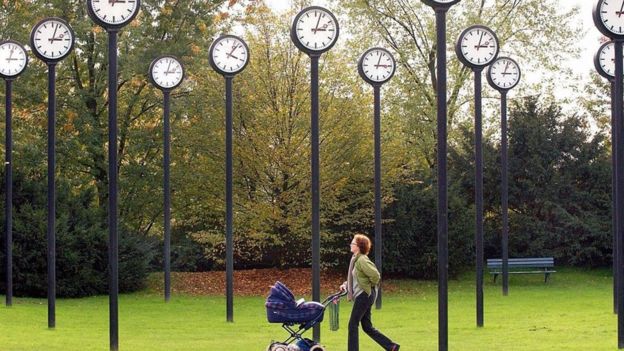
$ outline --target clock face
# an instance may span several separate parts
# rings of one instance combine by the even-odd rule
[[[611,79],[615,77],[615,48],[613,42],[609,42],[602,45],[596,55],[595,60],[596,68],[600,74],[606,78]]]
[[[214,41],[210,48],[209,55],[211,64],[215,70],[224,75],[230,75],[240,73],[246,66],[249,59],[249,49],[246,43],[241,39],[232,35],[225,35]]]
[[[104,27],[119,27],[127,24],[132,21],[139,11],[140,7],[140,0],[88,0],[88,4],[89,16],[100,25]]]
[[[594,9],[594,21],[603,34],[613,37],[619,37],[624,36],[624,0],[599,0]]]
[[[323,52],[328,50],[336,43],[339,32],[339,26],[337,20],[333,14],[326,9],[314,6],[315,7],[309,7],[301,11],[295,18],[291,32],[292,39],[298,47],[304,51],[313,52]]]
[[[495,88],[501,90],[508,90],[514,88],[519,83],[521,75],[520,68],[516,61],[505,57],[503,57],[496,60],[490,67],[488,71],[488,82]]]
[[[165,90],[170,90],[180,85],[184,77],[184,70],[182,65],[175,57],[169,56],[163,56],[153,61],[150,67],[150,76],[154,84],[159,88]]]
[[[0,76],[7,78],[16,77],[24,71],[28,63],[28,57],[26,51],[19,43],[12,41],[6,41],[1,43],[0,44]]]
[[[499,49],[498,40],[494,32],[488,28],[483,26],[473,26],[468,28],[461,34],[456,47],[456,51],[459,58],[465,65],[473,67],[485,67],[495,60],[498,54]]]
[[[73,48],[74,42],[74,35],[72,29],[64,20],[56,18],[48,18],[38,23],[33,29],[31,36],[31,44],[35,54],[44,61],[59,61],[67,56]]]
[[[372,84],[378,83],[379,84],[386,82],[393,76],[396,68],[396,64],[393,56],[386,50],[382,48],[372,48],[365,52],[359,62],[359,71],[361,76],[367,81]]]

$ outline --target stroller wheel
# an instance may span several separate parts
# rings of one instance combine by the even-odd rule
[[[267,351],[288,351],[288,345],[283,344],[278,342],[278,343],[271,343],[267,349]]]
[[[318,344],[313,346],[310,349],[310,351],[325,351],[325,348],[321,345]]]

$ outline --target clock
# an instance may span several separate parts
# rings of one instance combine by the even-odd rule
[[[507,91],[515,87],[519,83],[521,76],[521,71],[517,62],[511,58],[505,57],[500,57],[489,66],[487,76],[489,84],[495,89],[501,91]]]
[[[73,30],[65,20],[58,18],[46,18],[35,25],[31,33],[31,46],[35,55],[42,60],[49,63],[57,62],[63,59],[70,54],[74,46],[75,38]]]
[[[239,37],[232,35],[223,35],[213,42],[209,50],[209,57],[210,63],[214,70],[223,75],[228,76],[232,76],[242,71],[247,65],[249,61],[249,48],[245,42]]]
[[[15,41],[8,40],[6,41],[0,42],[0,77],[7,79],[11,79],[18,76],[26,69],[28,62],[28,56],[23,46]]]
[[[461,0],[422,0],[422,2],[431,7],[436,8],[448,8],[453,5],[459,2]]]
[[[370,84],[375,85],[380,85],[385,83],[391,79],[395,72],[396,68],[396,63],[394,58],[388,50],[381,48],[371,48],[365,52],[359,60],[358,71],[361,77]]]
[[[484,68],[496,59],[499,49],[498,39],[495,33],[490,29],[484,26],[479,25],[475,25],[464,30],[461,34],[456,45],[456,54],[462,63],[474,69]]]
[[[108,30],[120,28],[130,23],[137,15],[140,9],[140,0],[87,0],[87,10],[89,15],[94,22],[100,26]]]
[[[320,54],[329,50],[334,46],[339,35],[339,25],[335,16],[328,10],[322,7],[312,6],[304,9],[295,17],[291,29],[291,39],[300,50],[309,54]]]
[[[602,45],[597,52],[594,57],[594,61],[595,67],[599,74],[605,78],[611,80],[615,78],[615,51],[614,42],[610,41]]]
[[[593,19],[596,26],[604,35],[613,39],[624,39],[624,0],[598,0],[593,9]]]
[[[184,78],[184,70],[183,66],[179,60],[172,56],[162,56],[155,59],[151,64],[149,70],[149,76],[152,83],[158,88],[165,91],[173,90],[181,84]]]

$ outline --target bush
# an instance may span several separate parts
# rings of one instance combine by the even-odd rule
[[[106,212],[96,205],[96,197],[94,191],[89,188],[71,191],[68,183],[57,180],[56,260],[57,297],[78,297],[108,293],[108,230],[106,226]],[[25,176],[17,173],[14,178],[13,251],[14,294],[18,296],[41,297],[47,296],[47,193],[45,176]],[[154,254],[154,242],[127,231],[120,226],[119,233],[119,282],[120,292],[128,292],[135,291],[143,287],[148,271],[149,263]],[[5,242],[5,219],[3,215],[0,221],[2,231],[2,242]],[[6,291],[5,281],[6,271],[3,269],[0,289]],[[5,262],[6,250],[4,244],[0,259]],[[5,195],[3,190],[1,196],[3,212]]]

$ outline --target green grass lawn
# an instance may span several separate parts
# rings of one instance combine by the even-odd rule
[[[588,271],[559,269],[548,284],[543,284],[543,276],[535,275],[512,276],[510,282],[510,295],[503,298],[499,284],[495,285],[486,276],[485,297],[485,328],[476,328],[474,281],[473,275],[464,275],[458,280],[451,281],[449,287],[449,349],[462,351],[479,350],[617,350],[616,317],[612,311],[612,281],[609,271]],[[263,297],[235,297],[234,323],[225,323],[225,299],[221,297],[174,296],[167,305],[157,293],[145,292],[120,296],[120,350],[185,350],[208,350],[263,351],[272,339],[282,339],[286,334],[279,324],[267,324]],[[47,330],[47,300],[16,298],[12,308],[0,307],[0,351],[34,350],[39,351],[108,350],[108,297],[57,300],[57,326],[55,330]],[[399,281],[400,292],[385,295],[383,310],[373,310],[373,321],[377,328],[402,345],[402,350],[437,350],[437,288],[433,282],[411,281]],[[328,319],[322,324],[322,341],[329,350],[346,351],[347,325],[351,304],[342,302],[340,328],[337,332],[329,332]],[[361,351],[381,350],[366,335],[360,332]]]

